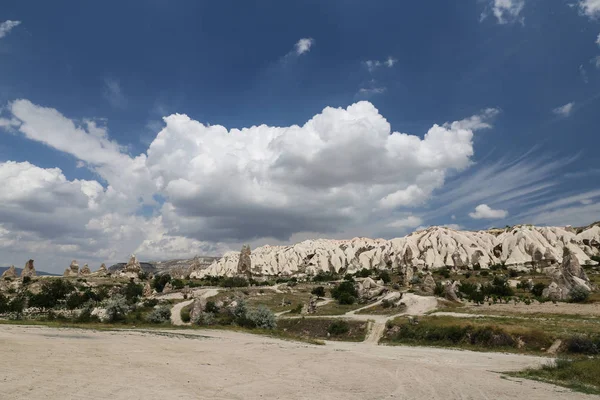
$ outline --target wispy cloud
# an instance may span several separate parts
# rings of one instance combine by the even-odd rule
[[[16,21],[8,20],[1,23],[0,24],[0,39],[4,37],[14,28],[21,24],[21,21]]]
[[[314,43],[314,39],[310,38],[301,38],[295,45],[295,51],[297,55],[301,55],[305,53],[309,52]]]
[[[125,108],[127,104],[127,101],[124,95],[120,84],[117,80],[106,78],[104,81],[103,95],[106,100],[110,103],[110,105],[116,108]]]
[[[390,56],[387,59],[383,60],[368,60],[364,62],[365,65],[369,71],[370,72],[372,72],[381,67],[391,68],[396,64],[398,60]]]
[[[599,47],[600,45],[600,33],[599,33],[597,38],[596,43]]]
[[[491,0],[489,7],[480,15],[480,21],[486,20],[490,13],[493,14],[499,24],[506,24],[516,22],[524,23],[524,17],[520,16],[525,4],[525,0]]]
[[[586,84],[589,83],[589,80],[587,72],[582,64],[581,66],[580,64],[579,68],[579,72],[582,79]]]
[[[574,102],[571,102],[553,109],[553,113],[559,116],[564,117],[568,117],[572,113],[574,105]]]
[[[385,92],[387,90],[386,87],[372,87],[370,88],[360,88],[358,91],[357,96],[365,98],[368,98],[374,95],[381,94]]]

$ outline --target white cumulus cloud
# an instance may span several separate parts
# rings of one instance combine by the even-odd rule
[[[301,38],[295,45],[295,51],[297,55],[301,55],[305,53],[309,52],[314,43],[314,39],[310,38]]]
[[[475,212],[469,213],[469,216],[474,219],[500,219],[504,218],[508,216],[508,211],[499,209],[496,210],[491,208],[485,204],[480,204],[475,208]]]
[[[387,224],[387,227],[392,228],[414,228],[420,226],[423,222],[421,218],[416,216],[410,215],[411,216],[393,221]]]
[[[16,21],[8,20],[1,23],[0,24],[0,39],[4,37],[10,33],[10,31],[16,27],[21,24],[21,21]]]
[[[571,102],[553,109],[553,113],[559,116],[564,117],[569,117],[573,110],[574,102]]]
[[[581,13],[593,19],[600,17],[600,0],[580,0],[578,4]]]

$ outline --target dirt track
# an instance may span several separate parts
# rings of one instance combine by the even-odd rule
[[[529,400],[554,398],[569,399],[593,398],[551,385],[517,379],[503,379],[498,372],[538,365],[544,360],[536,357],[427,348],[374,346],[354,343],[329,343],[325,346],[317,346],[225,331],[159,331],[152,333],[136,331],[102,332],[86,330],[0,325],[0,359],[3,365],[0,381],[0,394],[2,399],[173,399],[384,399],[426,398],[431,399],[478,398],[499,399],[525,398]]]

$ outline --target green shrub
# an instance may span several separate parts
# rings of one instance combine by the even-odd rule
[[[368,277],[371,275],[372,271],[368,269],[364,268],[363,268],[359,271],[358,271],[356,275],[359,277],[364,278]]]
[[[191,315],[190,317],[191,310],[191,306],[189,305],[187,306],[182,308],[180,314],[181,320],[186,323],[191,321]]]
[[[212,313],[202,312],[195,315],[191,322],[195,325],[213,325],[215,322],[215,314]]]
[[[288,312],[291,314],[300,314],[303,308],[303,305],[300,303],[296,305],[297,306],[293,308]]]
[[[8,311],[8,306],[9,302],[7,298],[1,293],[0,294],[0,314]]]
[[[220,284],[221,287],[229,288],[238,287],[248,287],[249,285],[248,281],[245,278],[241,277],[228,277],[223,280]]]
[[[382,271],[381,271],[378,277],[381,280],[386,284],[391,282],[391,278],[390,273],[386,270]]]
[[[172,279],[170,283],[174,289],[183,289],[185,285],[183,281],[180,279]]]
[[[106,300],[104,306],[106,310],[107,318],[108,322],[113,322],[123,320],[130,309],[129,305],[126,298],[122,295],[118,294]]]
[[[322,271],[319,271],[312,279],[313,282],[327,282],[332,281],[337,279],[337,278],[333,273],[329,272],[326,273]]]
[[[130,280],[127,284],[122,290],[122,293],[127,300],[131,303],[135,303],[139,297],[141,297],[143,293],[143,286],[139,284],[134,283],[134,281]]]
[[[535,297],[541,297],[546,286],[544,283],[539,282],[534,284],[530,291]]]
[[[205,306],[204,311],[207,312],[211,313],[216,314],[219,312],[219,308],[214,301],[210,300],[208,301],[207,301]]]
[[[565,343],[566,350],[571,353],[594,355],[600,354],[600,337],[596,337],[595,339],[582,335],[576,335],[567,339]]]
[[[148,299],[144,300],[143,305],[145,307],[153,308],[160,302],[156,299],[152,298],[153,299]]]
[[[589,297],[590,293],[585,287],[581,286],[575,286],[577,287],[572,288],[570,292],[569,293],[569,298],[570,302],[577,303],[581,303],[587,301]]]
[[[481,270],[480,273],[481,276],[485,277],[489,276],[489,271],[485,270]]]
[[[358,296],[358,293],[352,282],[345,281],[335,286],[331,291],[332,297],[337,300],[338,300],[339,304],[353,304]]]
[[[169,305],[162,305],[155,308],[146,316],[146,320],[151,323],[164,323],[170,321],[171,314],[171,310]]]
[[[349,325],[346,321],[340,320],[336,321],[335,321],[328,327],[327,332],[332,335],[336,336],[348,333],[350,329]]]
[[[29,284],[31,282],[31,278],[30,276],[26,276],[22,278],[22,284],[25,285]]]
[[[260,305],[256,308],[251,310],[247,313],[247,317],[257,328],[266,329],[275,329],[277,325],[276,318],[273,312],[264,305]]]
[[[310,293],[318,297],[325,297],[325,290],[323,286],[317,286],[319,287],[315,287]]]

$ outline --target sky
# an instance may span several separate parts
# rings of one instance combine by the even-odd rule
[[[39,270],[62,272],[73,258],[92,267],[126,260],[132,252],[145,261],[221,254],[247,243],[252,246],[289,244],[312,238],[399,237],[432,224],[471,230],[519,224],[583,226],[600,219],[600,0],[525,0],[405,1],[383,0],[223,1],[109,0],[103,2],[4,0],[0,3],[0,202],[0,264],[21,266],[31,257]]]

